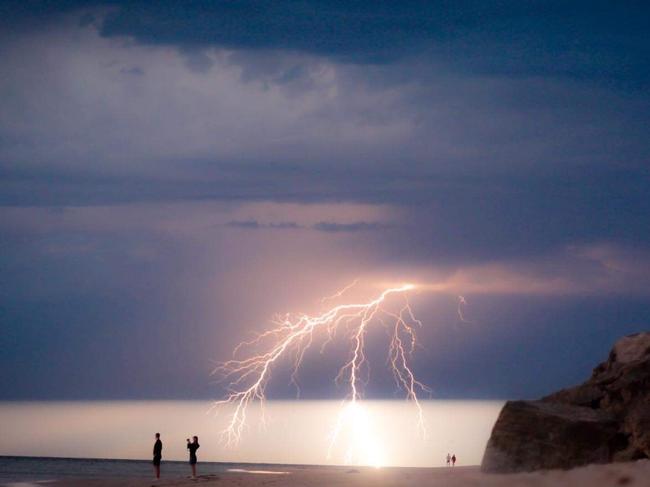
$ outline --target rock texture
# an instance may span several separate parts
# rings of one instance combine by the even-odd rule
[[[594,463],[603,463],[650,458],[650,333],[640,333],[622,338],[614,346],[607,360],[595,368],[590,379],[581,385],[559,391],[536,401],[510,401],[505,404],[494,427],[483,458],[482,467],[483,472],[514,472],[540,469],[567,468]]]

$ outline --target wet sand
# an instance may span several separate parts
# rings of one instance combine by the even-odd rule
[[[345,467],[285,467],[277,469],[266,467],[264,471],[232,471],[214,475],[199,476],[196,480],[185,478],[169,478],[156,481],[149,478],[81,479],[60,480],[47,485],[73,487],[116,487],[183,486],[202,485],[253,487],[262,486],[271,487],[294,486],[334,487],[338,486],[379,487],[395,486],[470,487],[478,486],[495,487],[507,486],[516,487],[578,487],[582,486],[597,487],[626,485],[635,486],[650,486],[650,459],[630,463],[586,466],[567,471],[558,470],[506,475],[482,474],[478,467],[433,468],[389,468]]]

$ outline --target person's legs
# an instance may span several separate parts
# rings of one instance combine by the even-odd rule
[[[192,463],[194,464],[191,464],[192,472],[192,478],[196,478],[196,464]]]
[[[155,475],[158,480],[160,477],[160,466],[159,464],[154,466],[155,471]]]

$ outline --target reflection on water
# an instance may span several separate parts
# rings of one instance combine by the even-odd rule
[[[237,468],[231,468],[226,470],[229,472],[246,473],[252,474],[273,475],[284,475],[289,474],[289,472],[283,471],[256,470],[245,469]]]
[[[63,457],[144,459],[151,455],[154,432],[160,432],[164,445],[163,458],[167,460],[186,460],[185,439],[197,434],[200,439],[199,461],[206,461],[296,464],[344,464],[349,456],[349,442],[367,446],[380,461],[360,457],[352,459],[352,463],[375,463],[384,466],[412,466],[419,467],[442,466],[447,452],[456,453],[460,465],[479,464],[492,427],[503,403],[489,401],[426,401],[422,403],[427,432],[423,438],[417,426],[417,417],[413,405],[403,401],[363,401],[364,417],[363,428],[349,430],[347,444],[335,444],[328,459],[328,448],[341,405],[340,401],[272,401],[267,403],[265,426],[261,424],[260,410],[251,409],[249,426],[238,447],[229,449],[220,444],[219,435],[227,419],[227,410],[218,416],[208,413],[211,405],[208,401],[109,401],[105,402],[38,402],[0,403],[0,421],[3,433],[0,437],[0,455],[52,456]],[[353,437],[362,431],[363,438]]]

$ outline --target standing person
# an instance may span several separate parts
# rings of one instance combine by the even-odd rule
[[[446,457],[446,465],[449,466],[450,466],[451,462],[451,455],[448,453]]]
[[[153,449],[153,462],[154,472],[156,479],[160,479],[160,467],[162,455],[162,449],[163,447],[162,442],[160,439],[160,433],[155,433],[156,440]]]
[[[452,460],[452,467],[455,466],[456,461],[457,459],[456,460],[456,456],[454,453],[451,460]]]
[[[197,461],[196,452],[200,446],[198,442],[198,436],[193,436],[192,442],[187,438],[187,448],[189,451],[189,462],[191,466],[192,472],[192,478],[196,480],[196,465]]]

